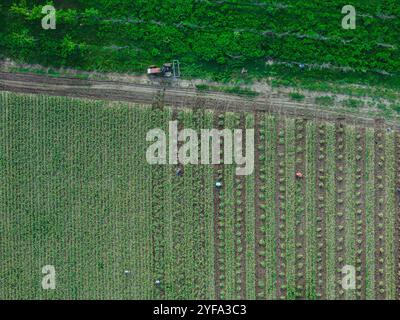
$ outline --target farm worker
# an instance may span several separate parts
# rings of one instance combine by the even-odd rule
[[[131,275],[132,275],[130,270],[124,270],[124,275],[127,277],[131,277]]]
[[[296,172],[296,177],[299,178],[303,178],[303,174],[300,172]]]

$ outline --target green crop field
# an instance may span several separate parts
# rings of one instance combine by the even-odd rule
[[[371,129],[349,123],[287,117],[268,113],[240,113],[162,108],[122,103],[0,92],[0,299],[316,299],[395,299],[399,297],[399,226],[398,221],[400,196],[396,191],[400,175],[400,132],[389,130],[378,122]],[[146,160],[146,133],[155,127],[167,131],[170,120],[178,120],[179,128],[228,128],[255,129],[255,170],[251,176],[235,176],[235,165],[185,165],[181,176],[176,174],[177,165],[150,165]],[[42,267],[53,265],[56,273],[56,289],[47,291],[42,288]],[[344,265],[355,267],[356,287],[346,291],[341,284]],[[224,184],[221,191],[214,187],[217,178]],[[298,170],[304,174],[304,178],[295,178]]]

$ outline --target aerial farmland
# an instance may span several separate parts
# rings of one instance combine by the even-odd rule
[[[398,293],[396,286],[399,258],[397,254],[398,236],[399,195],[396,190],[399,172],[400,134],[378,122],[370,127],[345,122],[287,117],[266,112],[226,112],[198,109],[155,108],[151,106],[9,93],[2,93],[1,98],[1,164],[2,257],[2,298],[107,299],[123,298],[142,299],[353,299],[396,298]],[[255,171],[249,176],[236,176],[234,165],[185,165],[183,175],[176,175],[177,165],[149,165],[145,160],[146,132],[154,127],[165,128],[170,120],[178,120],[179,126],[190,128],[255,128]],[[44,291],[38,284],[38,270],[50,262],[56,265],[60,290]],[[355,266],[356,289],[348,292],[342,289],[342,268],[346,265]],[[217,180],[222,182],[222,189],[214,187]],[[162,283],[161,288],[154,285],[156,279]],[[299,179],[295,172],[301,172],[305,175]]]
[[[165,23],[149,16],[138,20],[136,16],[147,4],[136,2],[107,14],[107,1],[90,4],[60,1],[57,27],[49,37],[39,23],[45,14],[38,1],[31,5],[9,1],[0,5],[2,18],[9,22],[0,33],[0,127],[0,300],[400,300],[400,72],[398,46],[388,47],[399,34],[399,9],[392,0],[379,7],[360,3],[360,32],[352,36],[348,30],[330,28],[331,23],[344,16],[337,0],[320,6],[302,1],[285,2],[177,1],[174,11],[170,2],[153,0],[146,6],[168,14]],[[297,9],[304,13],[309,10],[327,10],[325,19],[309,15],[300,33]],[[250,21],[256,9],[264,8],[275,20]],[[377,29],[385,30],[391,20],[393,28],[380,38]],[[79,22],[90,29],[84,32],[74,29]],[[365,39],[363,48],[353,45],[353,40]],[[135,18],[121,14],[127,7]],[[286,21],[287,27],[278,27],[278,21]],[[320,23],[316,32],[311,27]]]

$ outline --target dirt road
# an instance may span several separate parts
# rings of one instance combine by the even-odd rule
[[[136,103],[151,104],[157,101],[163,101],[164,105],[179,108],[190,108],[200,105],[207,109],[226,111],[270,112],[311,119],[315,118],[329,120],[336,120],[340,113],[319,109],[308,100],[298,103],[274,94],[269,93],[261,94],[255,98],[249,98],[214,92],[199,92],[194,89],[175,88],[171,82],[164,81],[158,84],[148,85],[116,81],[83,80],[75,78],[55,77],[24,73],[24,74],[0,72],[0,90],[5,91],[36,94],[43,94],[105,100],[116,101],[126,101]],[[352,123],[356,122],[366,126],[374,126],[374,119],[363,118],[347,114],[345,114],[346,122]],[[400,125],[391,124],[391,126],[400,129]]]

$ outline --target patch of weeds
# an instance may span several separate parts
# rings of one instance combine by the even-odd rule
[[[289,94],[289,96],[292,100],[297,101],[303,101],[305,98],[305,96],[301,94],[296,92],[293,92]]]
[[[210,90],[210,86],[205,84],[197,84],[196,87],[197,90],[201,91],[205,91]]]
[[[342,102],[342,105],[345,107],[353,109],[356,109],[364,107],[364,102],[360,100],[354,99],[347,99]]]
[[[250,89],[237,86],[232,87],[224,86],[212,86],[204,84],[198,84],[197,86],[196,84],[196,89],[200,91],[215,91],[244,96],[250,97],[254,97],[259,95],[259,93]]]
[[[391,107],[391,109],[400,114],[400,104],[393,104],[389,107]]]

